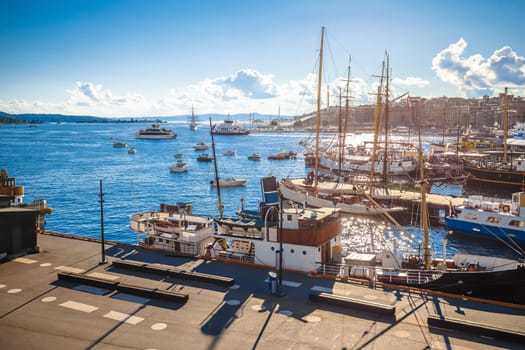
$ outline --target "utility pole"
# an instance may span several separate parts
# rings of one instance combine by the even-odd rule
[[[106,264],[107,262],[105,255],[105,248],[104,229],[104,225],[103,206],[104,200],[103,200],[102,179],[100,179],[100,188],[99,193],[100,201],[99,199],[100,207],[101,228],[101,260],[99,264]]]

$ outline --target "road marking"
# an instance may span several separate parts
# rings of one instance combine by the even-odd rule
[[[13,261],[26,264],[32,264],[37,262],[39,261],[31,259],[25,258],[20,257],[13,260]]]
[[[45,297],[42,299],[40,300],[45,303],[52,302],[56,301],[57,298],[53,296],[48,296],[50,297]]]
[[[233,306],[239,305],[240,303],[240,301],[235,299],[231,299],[231,300],[226,301],[227,304]]]
[[[74,287],[73,288],[74,290],[86,292],[93,294],[100,295],[104,295],[109,293],[110,292],[109,290],[91,286],[81,284]]]
[[[0,284],[0,289],[3,288],[7,287],[5,286],[7,285]]]
[[[107,318],[121,322],[123,321],[126,323],[130,324],[135,325],[143,321],[144,319],[140,317],[134,316],[132,316],[128,314],[122,313],[115,311],[111,311],[106,314],[102,316],[106,318]]]
[[[7,293],[12,294],[16,294],[21,292],[23,290],[19,288],[13,288],[15,289],[11,289],[7,291]]]
[[[299,287],[303,284],[301,283],[290,281],[284,280],[283,279],[282,284],[289,287]],[[268,283],[269,281],[269,279],[267,279],[263,282]]]
[[[279,310],[277,313],[277,314],[285,316],[292,316],[293,314],[293,312],[289,310]]]
[[[75,268],[67,266],[59,266],[54,268],[55,270],[59,270],[65,272],[77,273],[78,274],[85,272],[85,270],[83,269]]]
[[[113,281],[117,280],[121,277],[120,276],[109,274],[102,273],[96,272],[94,272],[87,275],[91,277],[98,278]]]
[[[53,265],[50,263],[44,263],[40,264],[40,267],[47,267]]]
[[[153,324],[151,327],[152,330],[163,330],[167,328],[167,324],[165,323],[155,323],[157,324]]]
[[[68,301],[58,305],[64,307],[83,312],[90,313],[98,309],[98,307],[73,301]]]

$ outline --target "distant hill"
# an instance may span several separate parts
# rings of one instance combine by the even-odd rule
[[[190,115],[168,116],[159,116],[127,118],[110,118],[91,116],[65,115],[61,114],[39,114],[35,113],[17,114],[11,114],[0,111],[0,124],[14,124],[23,123],[28,124],[51,123],[73,122],[74,123],[148,123],[157,120],[161,120],[165,121],[172,120],[186,121]],[[209,114],[197,115],[198,120],[202,122],[208,120],[210,117],[214,120],[231,118],[229,119],[240,121],[254,121],[273,120],[278,116],[272,115],[263,115],[256,113],[250,114],[236,114],[232,115],[216,114]],[[289,117],[280,116],[284,119]]]
[[[19,114],[11,114],[3,112],[0,112],[0,123],[8,124],[15,123],[58,123],[62,122],[85,123],[112,123],[127,122],[125,123],[134,122],[150,122],[152,118],[126,118],[128,119],[120,118],[107,118],[92,116],[65,115],[59,114],[37,114],[33,113]]]

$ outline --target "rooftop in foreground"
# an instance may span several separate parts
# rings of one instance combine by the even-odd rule
[[[0,264],[0,326],[2,349],[162,349],[188,348],[197,349],[363,349],[367,348],[382,349],[396,348],[403,349],[481,349],[516,348],[525,342],[525,308],[470,301],[462,299],[389,290],[289,272],[283,274],[283,296],[271,294],[268,269],[231,263],[169,256],[131,246],[105,244],[107,263],[101,264],[101,245],[97,242],[46,235],[38,235],[40,252]],[[193,271],[203,274],[233,278],[234,284],[230,286],[195,279],[191,280],[176,276]],[[352,302],[343,307],[312,300],[312,292],[340,296]],[[57,278],[59,274],[81,275],[94,281],[105,281],[100,287]],[[181,302],[156,297],[155,291],[187,295],[187,301]],[[123,260],[133,261],[138,266],[148,266],[148,269],[127,269],[112,262]],[[472,327],[448,329],[455,321]],[[106,286],[127,285],[132,293]],[[485,328],[498,331],[489,336],[483,334]],[[154,291],[149,294],[134,293],[134,291]],[[382,311],[394,310],[393,315]]]

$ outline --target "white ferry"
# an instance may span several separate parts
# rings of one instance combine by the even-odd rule
[[[215,135],[247,135],[251,132],[249,130],[239,125],[234,121],[228,118],[221,123],[212,126],[211,133]]]
[[[151,128],[142,129],[136,133],[136,138],[143,139],[172,139],[177,137],[177,133],[173,132],[172,130],[160,127],[158,122],[152,124]]]

